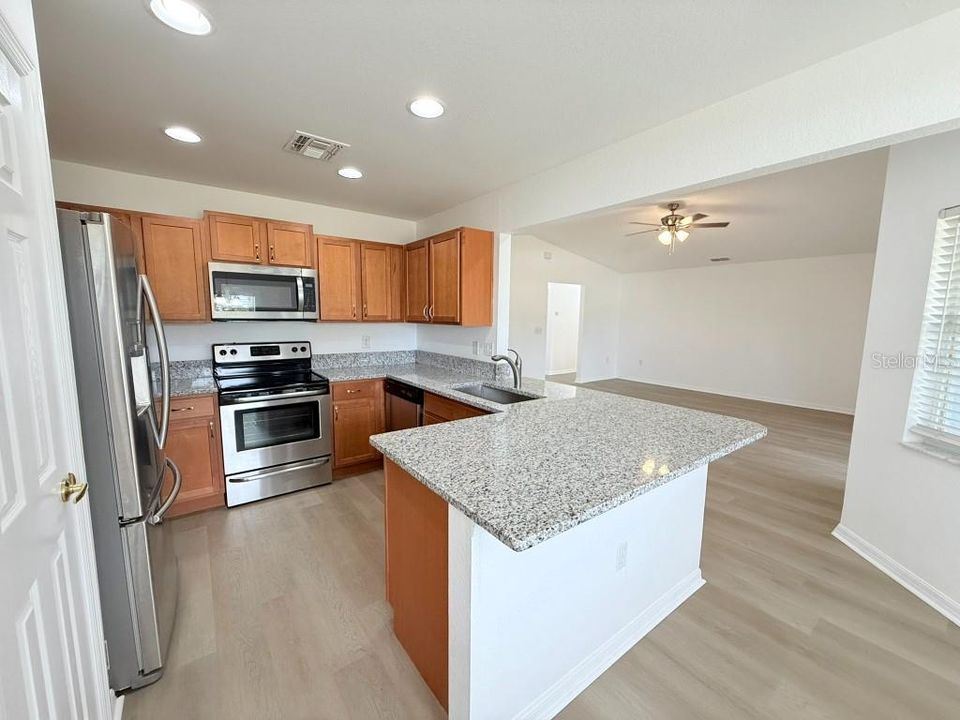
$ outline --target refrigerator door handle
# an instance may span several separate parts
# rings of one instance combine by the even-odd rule
[[[163,520],[164,516],[175,501],[178,496],[182,486],[182,475],[180,470],[176,464],[169,458],[165,458],[166,465],[170,468],[173,473],[174,479],[174,485],[168,497],[163,502],[154,514],[149,517],[149,522],[153,525],[159,525]]]
[[[146,275],[139,275],[138,315],[141,331],[143,322],[143,310],[140,298],[145,299],[150,312],[157,341],[161,370],[162,415],[158,425],[155,413],[151,410],[150,419],[158,449],[163,449],[165,445],[168,431],[170,412],[170,378],[169,355],[164,329],[151,285]],[[145,343],[141,332],[140,342]]]

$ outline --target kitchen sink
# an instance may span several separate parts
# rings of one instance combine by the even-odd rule
[[[538,397],[529,395],[516,391],[484,383],[474,383],[455,387],[455,390],[486,400],[501,404],[511,404],[530,400],[541,399]]]

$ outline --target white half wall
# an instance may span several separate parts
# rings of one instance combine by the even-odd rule
[[[60,161],[52,161],[56,200],[199,218],[204,210],[215,210],[310,223],[318,233],[394,243],[408,243],[416,238],[416,224],[411,221],[304,202]],[[210,359],[212,343],[296,340],[310,340],[315,353],[338,352],[357,352],[363,350],[411,350],[417,347],[417,330],[413,324],[232,322],[206,323],[167,323],[167,336],[172,360]],[[364,337],[369,338],[369,347],[364,348]]]
[[[799,406],[850,413],[854,410],[874,259],[872,253],[737,264],[625,275],[623,282],[620,334],[620,376],[633,380]]]
[[[513,247],[510,277],[509,345],[520,353],[524,361],[524,375],[534,378],[543,378],[546,371],[546,355],[547,287],[549,282],[574,283],[582,285],[580,335],[578,365],[578,380],[584,382],[617,376],[619,332],[621,274],[529,235],[514,235],[512,242]]]
[[[960,203],[960,133],[954,132],[893,147],[890,151],[866,333],[841,524],[836,533],[851,545],[960,625],[960,467],[902,445],[913,375],[912,369],[879,368],[874,363],[874,353],[915,355],[918,350],[922,316],[938,210]]]

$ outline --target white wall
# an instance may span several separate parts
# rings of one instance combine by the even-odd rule
[[[412,221],[215,187],[117,171],[55,160],[53,166],[56,200],[199,218],[205,209],[269,217],[312,224],[315,232],[392,243],[405,243],[416,239],[416,225]],[[370,337],[369,350],[408,350],[416,348],[417,328],[412,324],[231,322],[199,324],[168,323],[167,332],[172,360],[210,359],[210,344],[229,341],[248,342],[299,339],[312,341],[314,352],[354,352],[363,350],[363,336]]]
[[[582,284],[580,346],[578,362],[578,379],[584,382],[617,376],[621,276],[612,270],[529,235],[516,235],[512,240],[509,328],[509,346],[520,352],[524,361],[524,375],[541,379],[546,371],[546,351],[547,287],[550,282]],[[549,253],[552,259],[545,259],[544,253]]]
[[[873,353],[914,355],[918,351],[921,322],[938,210],[960,203],[960,133],[956,132],[896,146],[890,152],[873,282],[841,524],[837,534],[895,574],[912,589],[920,592],[960,623],[960,467],[902,446],[913,373],[910,369],[874,368]]]
[[[548,374],[576,372],[577,367],[579,341],[581,298],[581,286],[577,284],[550,282],[548,286],[546,336],[547,351],[546,370]]]
[[[848,413],[854,410],[874,257],[871,253],[753,263],[735,264],[624,275],[620,329],[620,376],[639,381]]]

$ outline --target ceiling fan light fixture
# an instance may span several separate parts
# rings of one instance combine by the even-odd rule
[[[665,246],[669,246],[673,241],[673,235],[669,229],[664,229],[660,231],[657,237],[659,242]]]
[[[676,237],[679,242],[684,242],[688,238],[690,233],[687,231],[682,229],[676,230]]]

